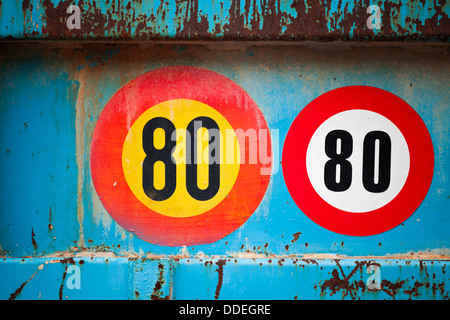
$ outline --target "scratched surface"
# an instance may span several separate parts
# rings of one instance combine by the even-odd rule
[[[170,279],[171,267],[168,261],[161,260],[133,259],[113,257],[84,257],[82,258],[46,258],[22,259],[6,259],[0,265],[0,280],[2,284],[0,299],[5,300],[23,299],[28,300],[34,299],[55,300],[73,300],[88,299],[92,300],[103,299],[166,299],[169,295],[169,282],[163,279]],[[67,282],[76,283],[71,277],[76,273],[68,269],[69,265],[79,267],[79,288],[67,286]]]
[[[0,38],[9,39],[65,39],[162,40],[337,40],[362,40],[409,41],[424,40],[448,42],[450,34],[450,4],[446,1],[417,0],[411,1],[382,1],[376,2],[368,0],[351,1],[347,0],[284,0],[268,1],[246,0],[200,1],[196,0],[138,1],[124,0],[98,1],[76,0],[30,0],[24,1],[0,1]],[[67,8],[72,4],[80,7],[81,25],[80,29],[67,29],[66,22],[68,17]],[[367,20],[372,13],[367,13],[367,7],[378,3],[381,14],[380,29],[371,29],[367,27]]]
[[[223,281],[217,299],[230,298],[243,281],[249,280],[239,297],[267,298],[257,294],[257,275],[268,278],[278,275],[287,288],[286,296],[279,292],[279,297],[296,298],[394,298],[386,292],[371,293],[356,284],[367,279],[366,269],[356,272],[352,294],[341,282],[356,265],[353,258],[341,262],[345,267],[342,274],[334,259],[317,260],[321,266],[294,259],[320,254],[354,257],[380,257],[386,288],[404,281],[396,297],[402,299],[448,299],[449,273],[448,266],[450,242],[450,192],[448,188],[450,149],[449,52],[447,44],[299,44],[255,45],[244,43],[163,44],[159,43],[110,44],[65,42],[25,43],[0,43],[0,162],[0,254],[0,275],[7,285],[1,287],[2,299],[7,299],[26,282],[17,298],[25,297],[58,299],[66,263],[44,263],[48,260],[76,257],[85,261],[81,268],[84,275],[99,282],[103,297],[132,298],[196,298],[215,299],[220,273]],[[246,90],[260,108],[270,128],[279,130],[278,162],[289,126],[302,108],[319,95],[339,87],[356,84],[373,86],[393,92],[414,108],[425,122],[434,144],[435,158],[434,178],[426,198],[413,215],[396,228],[371,237],[355,237],[336,234],[315,224],[293,202],[286,188],[280,165],[274,173],[264,199],[257,210],[243,226],[228,236],[214,243],[192,247],[164,247],[144,242],[116,224],[100,203],[91,180],[89,161],[92,134],[101,111],[113,94],[132,79],[148,71],[168,65],[189,65],[203,67],[225,75]],[[124,273],[115,290],[111,290],[104,271]],[[95,297],[95,287],[91,292],[63,289],[62,297]],[[193,281],[189,274],[201,274],[202,284],[191,294],[182,287]],[[420,266],[421,254],[434,265],[428,277]],[[51,289],[43,289],[45,277],[51,280]],[[305,290],[301,286],[306,277],[312,277]],[[162,272],[158,263],[162,261],[167,264]],[[109,264],[105,262],[103,255],[110,256]],[[282,266],[277,263],[281,259],[287,260]],[[291,281],[291,271],[298,277]],[[155,287],[163,290],[154,295]]]
[[[449,261],[374,259],[367,260],[345,259],[242,258],[204,259],[149,259],[114,257],[78,257],[74,258],[59,258],[5,259],[0,265],[0,280],[2,284],[0,300],[29,299],[61,300],[98,299],[119,299],[152,300],[167,299],[194,300],[238,300],[242,299],[263,300],[322,300],[355,300],[374,299],[383,300],[449,299],[448,280]],[[378,266],[380,270],[380,280],[378,288],[371,287],[367,280],[372,273],[367,271],[369,266]],[[66,281],[72,282],[73,273],[68,269],[69,265],[79,267],[79,289],[67,286]]]
[[[417,260],[411,261],[372,260],[338,259],[237,259],[230,258],[226,259],[184,259],[174,262],[172,299],[196,300],[231,299],[267,299],[298,300],[311,299],[318,300],[323,299],[352,300],[375,299],[383,300],[430,299],[449,299],[449,292],[445,285],[449,281],[448,270],[448,262],[438,262]],[[371,265],[378,265],[383,278],[377,291],[367,285],[368,274],[366,268]],[[403,271],[400,281],[398,278],[398,269]]]

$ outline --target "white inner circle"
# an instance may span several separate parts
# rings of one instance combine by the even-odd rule
[[[375,112],[364,110],[348,110],[334,115],[321,124],[314,133],[309,143],[306,156],[306,164],[308,176],[314,188],[324,201],[338,209],[349,212],[360,213],[372,211],[381,208],[395,198],[404,186],[408,176],[410,165],[410,157],[407,143],[401,132],[389,119]],[[382,131],[388,134],[391,140],[391,170],[389,187],[384,192],[376,193],[367,191],[363,184],[363,146],[365,136],[372,131]],[[350,156],[346,160],[350,162],[352,169],[352,180],[349,188],[344,191],[332,191],[327,188],[324,181],[324,169],[326,162],[330,160],[325,151],[325,138],[332,130],[345,130],[353,137],[353,150]],[[375,170],[374,177],[377,177],[377,151],[375,151]],[[340,140],[338,140],[335,153],[340,154]],[[338,165],[336,169],[338,177],[340,169]],[[379,141],[375,148],[379,148]]]

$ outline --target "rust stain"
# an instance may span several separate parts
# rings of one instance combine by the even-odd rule
[[[393,282],[386,280],[382,280],[380,286],[381,284],[381,290],[382,290],[389,295],[394,299],[395,299],[395,296],[400,289],[404,285],[405,281],[404,280],[393,283]]]
[[[155,11],[145,12],[139,11],[142,6],[142,0],[131,2],[115,0],[108,1],[103,8],[95,1],[79,0],[78,5],[82,11],[81,29],[70,29],[66,27],[67,7],[72,4],[70,0],[62,0],[55,6],[51,0],[41,0],[45,13],[45,22],[42,27],[42,36],[48,39],[84,39],[88,38],[126,40],[134,39],[149,40],[175,39],[180,40],[345,40],[368,40],[372,39],[388,41],[403,40],[437,40],[448,41],[450,37],[450,20],[448,14],[444,11],[446,0],[438,0],[433,3],[434,14],[422,21],[416,10],[425,11],[420,0],[396,3],[388,1],[378,3],[382,12],[381,19],[381,29],[376,33],[367,27],[366,23],[369,16],[366,10],[374,2],[370,0],[357,0],[352,7],[339,1],[338,8],[332,8],[332,1],[324,2],[320,0],[293,0],[286,2],[279,0],[232,0],[228,9],[221,3],[221,14],[209,14],[201,11],[198,0],[175,0],[175,10],[165,2],[161,2]],[[34,7],[30,0],[22,2],[23,17],[29,17]],[[30,28],[32,21],[26,20],[24,24],[24,36],[40,34],[35,28]],[[405,7],[412,15],[405,18],[399,13]],[[169,24],[176,26],[175,34],[168,34]],[[169,10],[174,10],[174,19],[168,22]],[[282,9],[282,5],[289,6],[290,10]]]
[[[206,15],[199,13],[199,7],[198,9],[199,1],[197,0],[176,0],[176,8],[175,15],[179,17],[182,16],[184,20],[183,22],[183,26],[180,25],[177,29],[177,36],[183,38],[187,38],[195,40],[197,39],[201,39],[204,35],[208,34],[209,23]],[[186,9],[182,11],[181,4],[186,2]]]
[[[37,250],[37,244],[35,240],[35,234],[33,229],[32,227],[31,233],[31,237],[32,243],[34,250]]]
[[[60,263],[64,264],[69,263],[73,265],[75,265],[75,262],[73,258],[71,257],[67,257],[69,258],[62,259],[61,258]]]
[[[291,244],[292,243],[296,242],[299,238],[301,234],[301,232],[297,232],[293,234],[293,239],[291,240]]]
[[[22,291],[26,284],[32,279],[33,279],[38,272],[38,271],[43,269],[44,265],[40,265],[36,271],[32,274],[28,280],[27,280],[18,288],[11,294],[8,300],[15,300],[17,297]]]
[[[355,281],[351,283],[349,279],[359,270],[366,264],[363,262],[355,261],[356,265],[351,272],[347,275],[345,275],[341,266],[338,259],[335,259],[338,269],[333,269],[332,274],[332,278],[324,281],[321,287],[321,292],[324,293],[327,289],[331,290],[332,294],[335,294],[337,291],[344,290],[344,296],[350,295],[352,300],[359,298],[353,293],[360,288],[365,289],[365,285],[363,281]],[[340,276],[341,273],[342,279]]]
[[[216,301],[219,297],[220,292],[223,282],[223,267],[226,263],[226,260],[224,259],[220,259],[216,262],[216,266],[217,264],[219,268],[214,271],[218,272],[218,281],[217,286],[215,292],[215,299]]]
[[[371,291],[362,280],[350,282],[351,277],[358,271],[362,272],[362,266],[379,265],[370,261],[355,261],[356,266],[346,276],[339,262],[339,259],[335,259],[337,267],[331,271],[332,278],[324,281],[320,286],[322,295],[329,290],[331,295],[335,294],[339,291],[342,291],[344,297],[350,295],[351,299],[354,300],[360,299],[357,293],[360,292],[364,292],[367,290]],[[422,283],[418,281],[415,281],[412,287],[403,288],[407,282],[414,279],[413,275],[411,279],[401,280],[394,282],[384,279],[380,282],[380,289],[387,294],[394,300],[402,288],[402,292],[408,295],[410,300],[414,297],[420,296],[420,288],[424,286],[427,290],[431,287],[434,296],[438,291],[444,299],[448,299],[449,291],[445,292],[445,283],[438,284],[434,283]]]
[[[153,289],[153,292],[151,296],[151,300],[168,300],[170,296],[166,295],[165,297],[161,297],[162,293],[161,290],[164,283],[164,265],[161,263],[159,263],[158,266],[158,278]],[[137,298],[139,295],[138,293]]]
[[[15,292],[11,294],[8,300],[15,300],[17,297],[21,292],[26,284],[30,281],[32,277],[34,277],[34,273],[33,276],[29,279],[22,284],[19,288],[15,290]]]
[[[311,264],[310,263],[318,265],[318,262],[316,260],[312,259],[302,259],[302,261],[306,262],[307,264]]]
[[[52,210],[50,205],[49,209],[49,213],[48,228],[49,234],[53,228],[52,221]]]
[[[59,291],[59,300],[62,300],[63,294],[64,283],[67,273],[67,267],[66,265],[63,275],[62,280]]]

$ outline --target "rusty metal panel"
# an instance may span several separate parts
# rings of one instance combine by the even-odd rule
[[[359,40],[414,41],[419,40],[448,41],[450,36],[449,5],[446,1],[417,0],[413,1],[364,1],[310,0],[306,1],[288,0],[264,1],[248,0],[200,1],[196,0],[182,1],[178,0],[156,1],[124,1],[114,0],[105,2],[77,0],[71,1],[40,0],[30,1],[15,1],[0,1],[0,37],[4,39],[29,39],[126,40]],[[68,6],[76,6],[80,16],[80,25],[69,30],[67,23],[76,25],[71,18],[76,12]]]
[[[157,299],[168,299],[170,294],[169,283],[163,279],[170,279],[171,268],[170,261],[162,259],[156,260],[108,256],[98,257],[41,258],[21,259],[3,259],[1,266],[2,300],[13,300],[17,299],[34,300],[42,299],[47,300],[102,300]]]
[[[79,257],[86,262],[81,268],[83,279],[92,277],[87,269],[92,260],[101,274],[108,265],[101,255],[110,255],[125,275],[116,295],[103,297],[134,298],[134,290],[140,298],[159,297],[212,299],[231,298],[242,283],[242,292],[235,298],[356,298],[443,299],[448,297],[448,211],[449,205],[447,177],[449,110],[447,106],[448,51],[446,46],[399,45],[395,47],[366,45],[301,45],[269,46],[238,44],[228,45],[226,50],[219,44],[190,45],[186,44],[81,44],[67,43],[17,44],[3,43],[2,48],[2,165],[1,234],[2,268],[15,275],[2,290],[3,298],[21,298],[17,291],[25,293],[41,272],[39,266],[47,260]],[[399,226],[383,233],[367,237],[346,236],[329,231],[314,223],[296,207],[287,190],[280,167],[272,175],[268,191],[259,207],[243,226],[219,241],[197,246],[159,246],[141,240],[115,222],[101,204],[92,183],[89,162],[91,139],[100,113],[112,95],[125,84],[146,71],[156,69],[163,65],[197,65],[220,73],[235,81],[255,99],[270,127],[279,130],[279,153],[288,130],[297,113],[314,98],[332,89],[357,83],[386,89],[405,99],[424,119],[432,138],[436,155],[434,178],[427,196],[417,211]],[[361,294],[351,294],[339,284],[357,265],[355,261],[366,264],[374,260],[381,265],[381,282],[399,289],[392,295],[383,291],[370,292],[362,286],[349,290],[362,290]],[[169,260],[173,276],[164,278],[166,288],[161,295],[152,295],[160,272],[155,261],[148,270],[149,277],[141,275],[139,268],[148,269],[137,257]],[[271,290],[273,296],[259,295],[258,285],[246,278],[245,273],[285,281],[284,294]],[[53,289],[40,297],[58,298],[66,263],[56,263],[49,268],[60,268],[47,276],[56,276]],[[197,287],[198,292],[183,290],[192,280],[192,273],[204,277],[205,284]],[[365,284],[369,274],[361,267],[354,281]],[[92,297],[88,291],[64,290],[81,298]],[[107,293],[109,284],[106,279],[96,279]],[[334,259],[349,268],[342,274]],[[423,263],[434,271],[423,272]],[[291,268],[297,277],[291,284]],[[219,276],[224,282],[218,291]],[[154,279],[151,285],[145,285],[149,278]],[[23,297],[39,298],[31,293]]]
[[[449,300],[450,224],[450,199],[448,186],[450,142],[448,15],[449,4],[428,1],[382,2],[381,29],[368,29],[367,24],[369,3],[295,1],[270,3],[235,1],[213,2],[179,1],[130,3],[126,1],[93,2],[73,1],[82,11],[81,29],[67,29],[68,1],[47,1],[0,2],[0,141],[1,173],[0,192],[0,299],[125,299],[220,300],[224,299],[351,300]],[[179,68],[204,70],[228,79],[223,89],[240,88],[251,100],[273,134],[271,172],[263,197],[254,212],[233,231],[210,242],[191,244],[187,227],[185,243],[159,243],[143,240],[141,234],[115,220],[94,182],[91,153],[95,145],[95,133],[103,112],[120,91],[141,76]],[[299,207],[289,191],[283,170],[283,151],[288,134],[296,118],[312,101],[334,90],[352,86],[366,86],[383,90],[403,99],[423,122],[432,142],[434,164],[431,183],[423,200],[407,219],[384,232],[360,236],[342,234],[325,228],[314,221]],[[251,41],[256,40],[337,40],[356,40],[339,42],[285,41]],[[215,226],[200,230],[211,235],[222,226],[217,222]],[[386,42],[361,42],[357,40],[390,40]],[[132,117],[130,109],[124,108],[125,115]],[[181,91],[180,86],[172,85],[173,91]],[[160,235],[169,230],[161,228]]]
[[[191,300],[209,300],[218,299],[231,300],[240,299],[263,300],[303,300],[307,299],[322,300],[332,299],[337,300],[391,300],[426,299],[448,299],[448,293],[445,289],[445,284],[449,279],[445,274],[448,269],[448,261],[375,259],[371,260],[343,259],[316,259],[268,258],[248,259],[225,258],[223,259],[182,259],[174,263],[174,283],[172,295],[174,299]],[[381,272],[382,278],[376,285],[372,285],[370,276],[375,278],[376,272]],[[403,271],[401,281],[398,277],[399,268]]]

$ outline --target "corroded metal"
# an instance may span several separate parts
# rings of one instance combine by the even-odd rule
[[[72,1],[82,9],[82,28],[69,30],[66,25],[68,1],[1,2],[0,28],[2,40],[112,40],[105,43],[74,41],[34,42],[24,41],[1,41],[0,46],[0,158],[2,162],[0,191],[0,299],[235,299],[449,299],[449,188],[449,110],[448,106],[449,54],[448,4],[443,1],[381,2],[382,22],[381,30],[369,30],[366,25],[368,2],[357,2],[355,8],[346,2],[292,1],[288,2],[226,1],[211,6],[195,1],[166,1],[148,7],[147,2],[113,1],[105,2]],[[214,70],[233,80],[253,97],[264,114],[270,127],[280,130],[281,145],[294,118],[302,108],[319,95],[339,87],[357,84],[375,86],[393,92],[409,103],[427,124],[435,147],[435,174],[428,196],[412,216],[396,228],[370,237],[351,237],[330,232],[313,223],[294,204],[286,190],[281,172],[273,175],[265,198],[250,219],[234,233],[214,243],[196,246],[165,247],[145,242],[115,223],[100,203],[91,181],[89,161],[90,144],[97,120],[106,103],[121,87],[143,73],[167,65],[192,65]],[[189,42],[183,40],[338,40],[394,40],[388,43],[319,43],[287,41],[279,42]],[[370,266],[379,267],[380,287],[369,288]],[[80,269],[81,289],[71,287],[71,267]],[[115,40],[172,40],[165,42],[124,42]],[[432,43],[399,43],[410,40],[440,40]]]
[[[331,259],[315,258],[200,258],[144,258],[104,257],[87,257],[16,259],[2,259],[0,266],[0,279],[2,283],[1,299],[15,300],[20,299],[114,299],[159,300],[163,299],[202,300],[259,299],[287,299],[291,300],[328,299],[361,300],[368,299],[405,300],[432,299],[443,300],[449,299],[448,274],[450,260],[406,259],[362,259],[339,258]],[[73,276],[68,270],[69,265],[78,267],[81,276],[79,289],[71,288],[68,284]],[[374,265],[379,266],[380,280],[377,286],[371,288],[368,267]],[[45,290],[42,289],[41,278],[46,280]],[[15,277],[9,276],[13,265]]]
[[[380,11],[380,29],[369,28],[367,22],[373,12],[367,9],[375,3],[369,0],[350,1],[322,0],[310,0],[306,1],[290,0],[263,1],[249,0],[201,1],[196,0],[132,1],[113,0],[109,1],[66,0],[60,1],[44,0],[28,1],[8,1],[0,3],[0,20],[1,32],[0,37],[4,39],[140,40],[311,40],[364,40],[409,41],[421,40],[448,41],[450,36],[450,5],[445,1],[416,0],[412,1],[382,1],[378,3]],[[71,5],[77,5],[80,9],[80,29],[68,29],[66,22],[71,13],[66,10]]]

